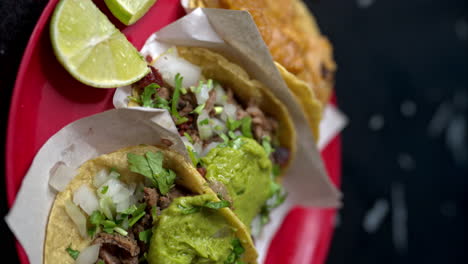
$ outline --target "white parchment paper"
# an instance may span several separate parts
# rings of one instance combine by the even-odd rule
[[[172,46],[192,46],[208,48],[218,52],[240,65],[248,72],[251,77],[264,83],[287,107],[294,123],[298,138],[298,149],[296,158],[287,172],[283,184],[289,194],[286,202],[272,213],[271,221],[260,234],[255,236],[256,245],[259,252],[259,263],[263,263],[271,240],[280,226],[285,216],[294,205],[325,207],[335,207],[340,205],[340,194],[331,183],[325,171],[321,158],[305,117],[298,103],[287,87],[275,66],[272,58],[256,27],[254,22],[249,13],[242,11],[236,11],[220,9],[205,9],[197,8],[187,15],[150,36],[141,51],[143,56],[150,55],[154,60]],[[324,114],[324,122],[320,125],[322,138],[317,146],[324,148],[333,137],[339,133],[346,123],[344,116],[332,105],[326,107]],[[129,86],[118,88],[114,96],[114,106],[118,108],[125,108],[128,104],[128,96],[132,94]],[[143,111],[155,111],[152,109],[139,107]]]
[[[171,118],[166,111],[143,112],[136,109],[115,109],[73,122],[62,129],[49,139],[39,151],[35,157],[22,183],[14,204],[5,219],[10,228],[25,250],[31,263],[43,263],[43,250],[47,220],[56,193],[48,184],[51,171],[57,163],[62,163],[72,168],[77,168],[86,161],[100,155],[114,151],[127,146],[142,144],[160,144],[162,138],[171,140],[174,144],[171,148],[181,153],[186,153],[184,144],[177,135],[164,127],[174,125],[166,121]]]

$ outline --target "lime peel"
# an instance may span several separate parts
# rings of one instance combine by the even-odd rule
[[[57,6],[52,17],[50,28],[51,39],[54,52],[60,62],[73,77],[90,86],[102,88],[111,88],[128,85],[137,81],[144,77],[149,71],[147,63],[132,44],[126,38],[90,0],[61,0]]]
[[[123,24],[128,25],[134,24],[137,21],[151,8],[151,6],[155,4],[156,0],[105,0],[106,5],[115,17],[120,20]]]

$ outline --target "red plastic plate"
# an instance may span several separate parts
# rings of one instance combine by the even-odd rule
[[[49,20],[58,0],[50,0],[43,12],[32,34],[22,60],[17,77],[10,110],[6,149],[6,181],[8,204],[12,205],[22,180],[39,148],[44,144],[47,139],[67,124],[81,118],[112,108],[113,89],[98,89],[85,86],[72,78],[57,61],[53,53],[49,37]],[[273,241],[268,256],[267,263],[271,264],[282,263],[310,263],[319,264],[324,262],[330,242],[333,229],[334,210],[322,210],[306,208],[296,208],[287,217],[280,231]],[[130,42],[140,49],[149,35],[185,14],[178,0],[159,0],[142,19],[132,26],[127,27],[120,23],[111,16],[102,1],[94,1],[125,34]],[[334,182],[338,183],[340,172],[340,143],[337,137],[322,154],[325,160],[330,176]],[[22,264],[28,263],[28,259],[20,245],[17,243],[18,253]]]

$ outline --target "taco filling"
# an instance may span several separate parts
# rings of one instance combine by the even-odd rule
[[[113,168],[103,168],[94,175],[90,185],[83,184],[74,191],[72,197],[65,201],[65,211],[76,226],[83,238],[91,241],[89,246],[80,252],[71,245],[66,249],[72,259],[84,258],[79,263],[117,264],[122,263],[148,263],[152,264],[167,263],[239,263],[244,250],[232,226],[228,225],[224,217],[218,213],[219,209],[229,207],[231,202],[217,199],[214,194],[197,195],[176,183],[177,176],[174,171],[163,167],[163,153],[148,151],[142,155],[131,153],[127,154],[128,169],[143,181],[129,181],[120,175],[119,171]]]
[[[129,106],[139,106],[166,109],[170,112],[179,134],[184,142],[193,164],[208,181],[213,190],[226,200],[232,202],[234,211],[246,226],[250,226],[254,217],[261,213],[262,224],[267,223],[269,211],[283,202],[286,195],[280,185],[276,183],[276,178],[289,162],[291,152],[289,148],[281,144],[279,133],[281,129],[279,121],[273,116],[263,111],[257,100],[262,95],[256,86],[243,87],[256,96],[245,96],[241,99],[229,83],[215,78],[224,74],[212,69],[213,74],[205,73],[203,65],[196,65],[197,61],[207,54],[221,60],[225,58],[203,49],[194,49],[202,55],[195,55],[190,61],[182,56],[190,56],[191,48],[173,48],[156,59],[147,57],[151,71],[147,76],[133,85]],[[230,63],[221,61],[221,67]],[[270,186],[265,188],[258,188],[258,186]]]

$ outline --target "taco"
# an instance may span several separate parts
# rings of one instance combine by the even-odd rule
[[[206,184],[195,168],[180,155],[168,149],[145,145],[141,145],[122,149],[86,162],[80,167],[77,175],[62,192],[58,193],[52,207],[47,226],[44,257],[45,263],[76,263],[95,263],[147,263],[151,264],[168,263],[237,263],[241,261],[248,263],[256,263],[257,254],[247,231],[229,208],[229,202],[220,199]]]
[[[147,58],[150,62],[151,73],[132,87],[133,93],[128,106],[141,106],[167,109],[171,114],[178,131],[184,142],[193,164],[208,181],[212,189],[226,200],[232,201],[234,211],[248,228],[254,219],[260,214],[266,219],[269,211],[284,200],[284,193],[278,182],[292,159],[295,152],[296,135],[286,107],[260,82],[252,79],[241,67],[231,62],[221,55],[208,49],[193,47],[173,47],[157,58]]]
[[[309,118],[311,126],[321,111],[312,113],[306,111],[311,107],[315,107],[317,103],[323,105],[328,104],[334,85],[334,76],[336,69],[332,46],[326,37],[322,35],[315,19],[301,0],[258,0],[254,1],[246,0],[190,0],[187,7],[194,8],[199,7],[218,8],[249,11],[272,55],[273,59],[281,65],[284,69],[292,74],[287,76],[282,73],[286,81],[294,76],[303,81],[305,85],[293,86],[289,85],[290,89],[301,103]]]

